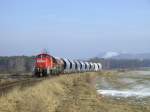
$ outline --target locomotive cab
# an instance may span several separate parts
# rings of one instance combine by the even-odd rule
[[[63,70],[63,62],[61,60],[54,57],[48,54],[44,53],[42,54],[40,54],[36,56],[35,61],[34,75],[39,77],[50,75],[56,75],[60,74]]]
[[[50,74],[50,70],[53,66],[53,61],[51,56],[47,54],[41,54],[37,55],[35,59],[35,63],[34,74],[37,76],[48,76],[46,75]]]

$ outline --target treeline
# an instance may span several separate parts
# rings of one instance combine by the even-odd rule
[[[0,57],[0,73],[14,73],[27,72],[31,72],[33,68],[34,62],[34,56],[29,57],[27,56],[12,56],[10,57]]]
[[[144,67],[150,67],[150,60],[146,59],[141,60],[135,59],[103,59],[97,58],[93,58],[91,59],[90,60],[90,61],[97,62],[101,62],[103,66],[103,69],[122,69],[120,68],[127,69],[134,69]]]
[[[34,56],[29,57],[27,56],[12,56],[10,57],[0,57],[0,73],[17,73],[32,72],[34,64]],[[93,58],[88,61],[97,62],[101,62],[103,66],[103,69],[132,69],[143,67],[150,67],[150,60],[140,60],[134,59],[136,60],[131,59],[133,60],[126,59],[122,60],[116,59],[103,59],[97,58]]]

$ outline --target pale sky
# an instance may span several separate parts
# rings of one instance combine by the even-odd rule
[[[41,52],[42,49],[46,48],[52,55],[60,57],[77,58],[85,58],[95,56],[102,52],[112,51],[117,52],[142,53],[146,52],[150,52],[150,0],[0,0],[0,56],[23,55],[35,55]]]

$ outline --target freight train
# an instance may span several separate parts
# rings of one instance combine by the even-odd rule
[[[95,63],[82,61],[76,60],[71,60],[63,58],[54,57],[50,55],[47,53],[40,53],[42,54],[38,54],[35,58],[34,72],[34,76],[41,77],[47,76],[50,75],[58,75],[64,73],[74,73],[83,72],[96,71],[100,71],[102,70],[102,66],[101,63]]]

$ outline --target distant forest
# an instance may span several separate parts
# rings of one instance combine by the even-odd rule
[[[17,73],[28,72],[32,72],[34,64],[34,56],[29,57],[27,56],[13,56],[9,57],[0,57],[0,73]],[[103,59],[97,58],[93,58],[88,61],[97,62],[101,62],[103,66],[103,69],[133,69],[143,67],[150,67],[150,60],[143,60],[125,59],[121,60],[123,59],[118,60],[120,59]]]
[[[34,56],[29,57],[27,56],[12,56],[10,57],[0,57],[0,73],[13,73],[32,72],[34,63]]]
[[[103,66],[103,69],[134,69],[144,67],[150,67],[150,59],[145,59],[141,60],[137,59],[105,59],[97,58],[94,58],[90,59],[90,61],[95,62],[101,62]]]

